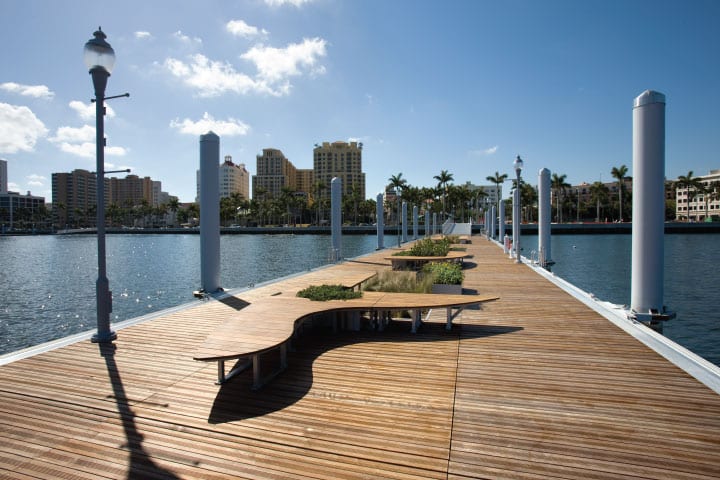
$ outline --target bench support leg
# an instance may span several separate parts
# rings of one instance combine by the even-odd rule
[[[225,360],[218,360],[218,380],[215,382],[218,386],[225,383],[232,378],[248,368],[252,362],[248,358],[243,363],[236,366],[229,372],[225,375]]]
[[[422,323],[421,316],[421,311],[418,309],[413,309],[415,310],[411,310],[412,320],[411,333],[417,333],[418,328],[419,328]]]

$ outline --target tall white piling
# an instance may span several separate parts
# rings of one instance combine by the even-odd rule
[[[377,237],[377,249],[379,250],[384,249],[384,209],[383,194],[379,192],[376,197],[376,215]]]
[[[431,235],[430,226],[430,214],[429,210],[425,210],[425,216],[424,231],[425,237],[429,237]]]
[[[432,234],[435,234],[437,231],[437,212],[433,213],[432,230]]]
[[[498,221],[499,225],[498,240],[504,243],[505,231],[505,202],[501,200],[499,203],[499,212]]]
[[[491,211],[490,224],[490,237],[491,239],[495,239],[496,226],[497,216],[496,206],[494,205],[493,205],[490,210]]]
[[[219,186],[219,164],[220,158],[219,137],[211,131],[206,134],[200,136],[200,237],[201,259],[201,288],[206,293],[212,293],[220,290],[220,237]]]
[[[408,240],[408,236],[407,213],[407,202],[403,201],[402,204],[402,242],[407,242]]]
[[[551,258],[551,173],[549,169],[544,168],[539,171],[538,178],[538,208],[539,212],[538,227],[538,261],[541,266],[545,267],[554,263]]]
[[[418,223],[419,219],[418,210],[418,206],[414,205],[412,210],[413,224],[413,240],[417,240],[418,238]]]
[[[332,261],[339,261],[342,257],[342,221],[341,214],[342,192],[342,182],[340,178],[334,177],[331,181],[331,249],[332,247],[331,257]]]
[[[520,189],[516,187],[513,191],[512,202],[512,241],[511,258],[514,256],[516,263],[521,263],[519,246],[520,242],[520,210],[519,195]]]
[[[664,219],[665,199],[664,195],[665,145],[665,96],[659,92],[648,90],[634,99],[633,114],[633,196],[632,241],[631,308],[631,315],[641,321],[654,325],[661,319],[667,319],[670,314],[664,310],[663,302],[664,260]]]

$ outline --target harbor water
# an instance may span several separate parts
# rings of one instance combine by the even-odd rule
[[[97,276],[97,249],[95,235],[69,235],[65,236],[0,237],[0,287],[4,293],[0,308],[0,355],[95,328],[95,283]],[[200,239],[198,235],[108,235],[107,240],[107,271],[113,298],[112,322],[118,322],[189,302],[196,302],[191,293],[200,287]],[[720,234],[674,234],[665,236],[665,303],[678,317],[666,324],[664,335],[720,366],[720,293],[717,288],[720,273],[715,264],[715,247],[720,240]],[[326,235],[222,235],[221,240],[221,285],[226,289],[243,288],[328,264],[331,239]],[[630,299],[631,235],[556,235],[552,239],[553,272],[600,299],[627,305]],[[342,244],[344,258],[350,258],[374,251],[377,244],[375,235],[344,235]],[[524,236],[521,243],[527,256],[537,245],[537,236]]]

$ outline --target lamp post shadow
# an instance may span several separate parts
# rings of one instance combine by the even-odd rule
[[[115,401],[126,439],[126,443],[120,447],[130,452],[127,474],[127,479],[155,478],[162,479],[180,479],[176,474],[157,465],[143,447],[143,435],[137,428],[135,421],[135,415],[130,406],[115,358],[116,346],[112,343],[98,343],[100,355],[104,358],[108,375],[112,388]]]

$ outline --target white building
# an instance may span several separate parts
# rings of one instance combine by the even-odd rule
[[[219,165],[219,190],[220,198],[229,198],[235,193],[239,193],[244,199],[249,200],[250,178],[249,173],[244,164],[233,164],[231,155],[225,155],[223,163]],[[200,170],[196,170],[196,191],[197,193],[196,202],[199,202],[200,194]]]
[[[676,219],[680,220],[699,221],[705,221],[705,219],[720,216],[720,170],[711,170],[708,175],[695,177],[703,184],[705,191],[701,193],[683,186],[676,188]]]

